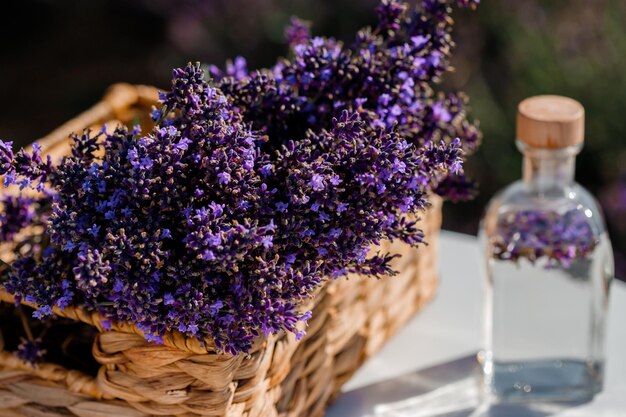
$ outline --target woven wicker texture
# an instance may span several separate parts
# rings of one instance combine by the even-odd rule
[[[114,324],[112,331],[102,331],[100,315],[69,307],[55,313],[96,326],[101,331],[94,341],[92,353],[101,366],[96,378],[49,363],[41,364],[34,368],[0,348],[0,416],[77,416],[81,417],[192,416],[264,417],[269,416],[322,416],[326,406],[363,362],[374,353],[434,295],[437,284],[437,242],[441,219],[441,202],[437,199],[423,217],[421,224],[430,244],[415,250],[401,243],[384,242],[381,249],[403,254],[393,265],[400,272],[397,276],[378,280],[355,275],[327,283],[310,302],[313,315],[304,338],[296,343],[292,335],[282,334],[258,340],[249,356],[217,354],[210,340],[199,342],[175,333],[167,335],[159,346],[146,342],[138,329],[129,324]],[[148,112],[157,99],[156,89],[150,87],[121,84],[113,86],[102,102],[56,130],[40,141],[43,148],[55,157],[68,152],[68,134],[89,127],[100,128],[104,123],[149,124]],[[12,303],[13,297],[0,289],[0,300]]]

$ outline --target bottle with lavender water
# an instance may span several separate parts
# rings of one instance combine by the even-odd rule
[[[481,240],[485,256],[486,275],[485,330],[485,351],[480,354],[486,391],[500,401],[544,400],[549,401],[586,401],[601,390],[603,381],[605,325],[610,284],[614,270],[612,251],[600,209],[591,194],[574,181],[575,159],[582,147],[584,132],[584,109],[576,100],[558,96],[537,96],[520,102],[518,113],[517,144],[524,156],[523,179],[504,189],[490,202],[481,226]]]

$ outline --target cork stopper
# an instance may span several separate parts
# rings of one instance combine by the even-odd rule
[[[529,97],[518,105],[517,124],[517,139],[532,147],[553,149],[566,147],[582,143],[584,139],[584,107],[576,100],[562,96],[548,95]]]

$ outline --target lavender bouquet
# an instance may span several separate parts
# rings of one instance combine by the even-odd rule
[[[7,185],[18,185],[24,192],[19,197],[4,196],[0,238],[13,247],[17,258],[5,266],[0,284],[18,300],[39,305],[35,317],[51,316],[53,307],[77,305],[104,315],[110,322],[132,322],[143,332],[147,340],[158,342],[165,333],[176,330],[190,337],[211,338],[220,352],[248,352],[255,337],[285,330],[302,336],[299,324],[310,316],[301,306],[324,282],[354,272],[375,277],[394,274],[389,262],[395,254],[380,253],[368,256],[369,248],[384,239],[398,239],[416,247],[425,240],[417,221],[408,216],[429,207],[429,195],[435,192],[455,200],[470,197],[475,188],[462,172],[463,159],[477,147],[480,136],[476,126],[466,119],[464,95],[435,93],[434,88],[450,67],[452,2],[466,7],[478,1],[422,0],[416,9],[396,0],[383,0],[377,10],[378,26],[361,30],[350,47],[332,38],[310,37],[308,25],[296,19],[286,32],[291,49],[291,58],[280,60],[273,68],[249,72],[243,59],[236,59],[224,72],[211,66],[207,75],[198,64],[174,70],[171,90],[160,95],[161,104],[152,114],[156,126],[148,132],[118,126],[114,131],[86,132],[73,136],[71,154],[57,163],[43,157],[39,147],[14,153],[9,142],[0,142],[0,171]]]

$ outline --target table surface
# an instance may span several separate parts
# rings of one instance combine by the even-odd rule
[[[626,417],[626,333],[622,321],[626,316],[626,284],[614,280],[611,292],[607,347],[607,367],[604,391],[591,402],[584,404],[547,404],[503,405],[481,403],[477,380],[478,372],[475,357],[481,346],[481,320],[482,282],[479,270],[479,253],[475,237],[444,231],[441,236],[441,253],[447,256],[440,260],[441,283],[436,299],[420,313],[377,354],[368,361],[345,386],[343,393],[327,413],[327,417],[520,417]],[[558,309],[558,298],[554,306]]]

